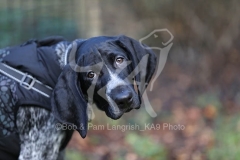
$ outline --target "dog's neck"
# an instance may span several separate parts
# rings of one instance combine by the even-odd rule
[[[77,39],[75,40],[71,43],[70,43],[66,41],[61,42],[56,45],[55,47],[55,51],[58,57],[58,60],[61,68],[63,69],[64,66],[70,62],[68,62],[69,54],[75,54],[77,50],[78,46],[78,44],[86,40],[87,39]]]
[[[69,42],[65,41],[58,43],[55,48],[55,53],[56,53],[58,57],[58,61],[61,68],[63,69],[66,64],[65,63],[65,57],[66,59],[68,49],[70,45]]]

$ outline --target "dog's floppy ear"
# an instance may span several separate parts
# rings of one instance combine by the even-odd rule
[[[80,82],[78,76],[79,75],[70,64],[67,64],[64,68],[58,79],[57,83],[53,91],[53,93],[51,99],[52,108],[53,114],[57,120],[58,120],[62,123],[70,125],[79,132],[82,138],[85,138],[87,133],[87,125],[88,121],[87,112],[87,102],[85,99],[80,87]]]
[[[117,43],[128,53],[129,57],[132,62],[131,62],[133,70],[133,76],[135,76],[135,80],[138,86],[138,92],[140,101],[141,103],[141,97],[147,86],[155,70],[156,64],[156,57],[155,53],[151,50],[150,49],[146,49],[146,47],[142,47],[140,43],[137,41],[133,39],[123,35],[122,35],[118,37]]]

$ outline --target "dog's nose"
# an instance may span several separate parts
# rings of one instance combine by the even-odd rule
[[[132,102],[132,96],[131,92],[125,91],[122,93],[120,93],[117,97],[116,95],[115,101],[118,106],[122,106],[122,107],[126,106]]]
[[[118,106],[118,107],[123,108],[129,107],[129,106],[132,102],[133,96],[132,92],[129,90],[127,86],[119,86],[115,88],[111,93],[112,93],[112,97],[115,102]]]

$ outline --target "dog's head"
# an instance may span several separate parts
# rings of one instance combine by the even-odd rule
[[[156,63],[156,59],[155,55],[151,50],[147,50],[140,45],[138,41],[125,36],[119,36],[115,37],[95,37],[87,40],[75,41],[72,43],[68,50],[68,63],[64,68],[59,78],[53,93],[52,100],[53,112],[56,118],[62,122],[76,125],[81,136],[85,138],[87,131],[87,124],[88,120],[87,113],[87,106],[90,104],[95,103],[97,107],[105,112],[107,116],[113,119],[118,119],[126,112],[128,112],[133,109],[138,109],[141,104],[141,97],[154,72]]]

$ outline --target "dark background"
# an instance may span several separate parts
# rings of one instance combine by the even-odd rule
[[[52,35],[61,35],[70,41],[79,38],[87,38],[102,35],[118,35],[123,34],[138,40],[156,29],[167,28],[174,36],[173,45],[171,49],[165,66],[155,85],[153,91],[148,93],[152,105],[159,116],[153,118],[146,112],[145,108],[125,114],[119,121],[114,121],[106,117],[104,113],[94,109],[96,117],[91,123],[105,125],[116,125],[137,124],[143,127],[146,123],[163,125],[164,123],[185,125],[185,129],[180,131],[164,129],[158,130],[153,129],[142,132],[138,130],[121,132],[123,131],[96,130],[90,129],[87,138],[83,140],[76,132],[68,147],[66,155],[69,160],[83,160],[87,159],[106,160],[185,160],[231,160],[240,159],[240,120],[239,116],[240,104],[240,79],[239,75],[240,59],[240,44],[239,40],[240,22],[240,1],[234,0],[214,0],[210,1],[174,0],[124,0],[120,1],[114,0],[38,0],[0,0],[0,48],[20,44],[32,38],[41,38]],[[161,42],[152,41],[151,44],[160,44]],[[164,32],[161,39],[166,39]]]

